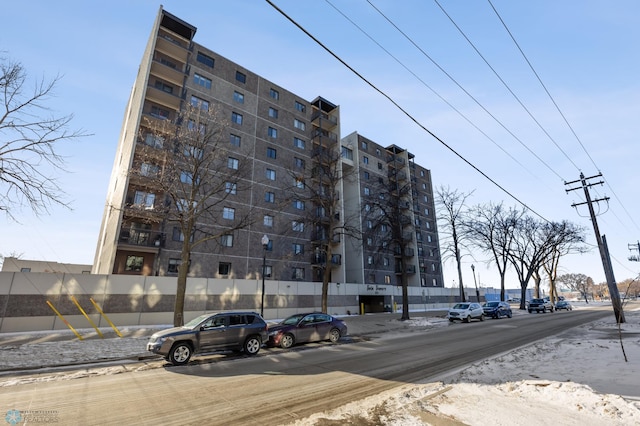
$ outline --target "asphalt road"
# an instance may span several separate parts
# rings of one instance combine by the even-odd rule
[[[130,372],[112,375],[89,376],[71,380],[26,383],[0,389],[1,404],[21,410],[55,411],[59,425],[120,425],[124,424],[201,425],[283,425],[319,412],[337,407],[405,384],[437,380],[445,374],[469,364],[555,334],[562,333],[573,327],[611,314],[610,309],[604,309],[515,316],[511,319],[477,321],[467,324],[456,323],[422,332],[409,332],[374,335],[363,341],[335,345],[325,344],[302,350],[265,352],[256,357],[236,357],[225,360],[218,358],[177,368],[160,361],[126,367]]]

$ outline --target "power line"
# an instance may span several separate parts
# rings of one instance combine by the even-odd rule
[[[475,45],[447,12],[439,2],[438,0],[434,0],[434,1],[445,15],[475,51],[485,63],[503,85],[527,113],[536,124],[560,151],[571,164],[580,172],[580,169],[555,140],[536,118],[533,114],[524,104],[500,75],[488,61]]]
[[[485,132],[481,129],[464,114],[433,88],[428,84],[418,75],[383,46],[368,33],[333,4],[328,0],[324,0],[348,21],[367,37],[382,50],[418,80],[423,85],[459,115],[468,123],[489,140],[506,155],[536,179],[540,180],[541,179],[537,176],[516,158],[499,144]]]
[[[468,96],[497,123],[516,140],[532,155],[545,166],[562,181],[566,181],[558,173],[533,151],[519,138],[485,107],[469,92],[451,75],[431,57],[410,37],[392,21],[369,0],[366,1],[401,34],[442,72]]]
[[[362,75],[348,64],[319,40],[277,6],[270,0],[265,1],[269,4],[288,20],[303,32],[327,52],[347,68],[359,78],[377,92],[383,96],[412,121],[430,135],[451,152],[479,173],[506,194],[528,210],[540,218],[548,222],[546,218],[534,210],[491,178],[485,173],[432,132],[423,125],[414,117],[387,94],[369,81]]]

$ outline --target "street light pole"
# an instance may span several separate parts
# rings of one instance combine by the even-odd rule
[[[262,276],[262,281],[261,304],[261,309],[260,313],[263,318],[264,316],[264,306],[265,286],[265,282],[266,260],[266,253],[269,243],[269,239],[266,234],[262,237],[261,241],[263,248],[263,253]]]
[[[477,302],[480,303],[480,296],[478,287],[476,279],[475,271],[475,267],[472,263],[471,268],[473,273],[475,288],[476,290]]]

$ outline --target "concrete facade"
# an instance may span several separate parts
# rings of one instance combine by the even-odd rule
[[[91,329],[91,324],[73,301],[72,296],[95,325],[99,327],[109,327],[109,323],[91,303],[91,299],[117,327],[141,325],[168,325],[173,323],[173,305],[175,298],[176,279],[172,277],[5,272],[0,272],[0,332],[12,332],[66,329],[67,325],[46,302],[49,301],[71,326],[77,329]],[[240,280],[189,278],[185,303],[185,322],[205,312],[236,310],[251,310],[259,312],[261,307],[261,280]],[[366,312],[381,312],[400,304],[401,290],[398,286],[342,283],[330,283],[328,305],[328,312],[335,315],[357,314],[362,310]],[[294,313],[321,310],[321,284],[309,282],[265,280],[264,318],[268,320],[281,319]],[[410,310],[416,311],[438,308],[447,308],[457,301],[459,289],[455,288],[431,288],[409,287]]]

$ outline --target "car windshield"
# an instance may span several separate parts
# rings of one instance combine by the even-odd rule
[[[499,304],[499,302],[488,302],[483,305],[486,307],[497,307]]]
[[[459,303],[455,305],[454,304],[453,309],[467,309],[469,308],[469,304],[467,303]]]
[[[289,317],[285,319],[281,322],[281,324],[286,325],[296,325],[302,318],[306,316],[306,314],[297,314]]]
[[[195,327],[203,321],[211,316],[211,314],[204,314],[197,317],[186,323],[183,327],[186,328],[193,328]]]

